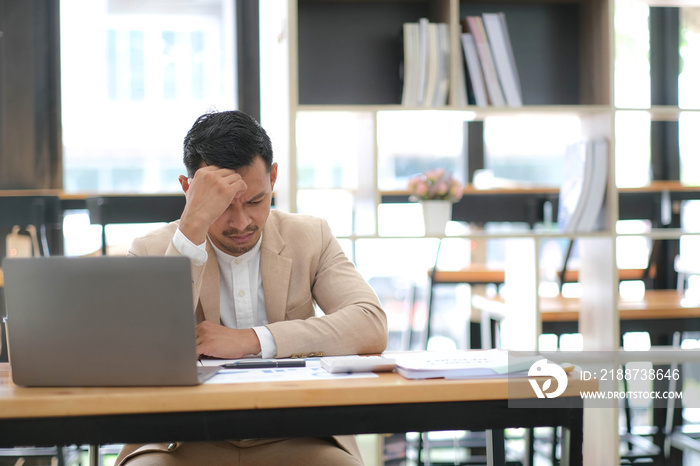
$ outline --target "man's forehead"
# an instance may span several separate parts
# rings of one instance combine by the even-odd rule
[[[249,200],[264,197],[267,193],[271,191],[271,186],[269,174],[265,169],[261,172],[255,170],[249,170],[248,173],[240,173],[247,185],[247,188],[244,192],[242,199]]]
[[[271,173],[267,169],[266,165],[261,156],[257,156],[251,164],[242,166],[235,168],[230,168],[242,176],[246,176],[251,172],[255,172],[254,168],[262,168],[262,171],[266,174]],[[203,168],[209,166],[216,166],[221,169],[218,165],[212,164],[202,161],[197,169]]]
[[[261,200],[267,196],[272,190],[267,187],[260,187],[248,185],[247,189],[243,193],[240,198],[232,200],[233,204],[239,203],[241,204],[252,201],[257,201]]]

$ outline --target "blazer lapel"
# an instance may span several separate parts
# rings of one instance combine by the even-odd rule
[[[215,252],[209,241],[207,241],[206,250],[207,248],[208,258],[205,266],[202,286],[200,292],[200,300],[205,320],[218,323],[220,322],[220,283],[218,263]]]
[[[285,243],[276,227],[273,210],[268,218],[264,229],[261,250],[261,274],[268,320],[270,323],[285,320],[286,306],[292,267],[292,259],[280,255]]]

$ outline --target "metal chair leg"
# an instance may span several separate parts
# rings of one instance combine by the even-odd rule
[[[88,460],[90,466],[99,466],[100,464],[100,452],[99,445],[89,445],[88,452],[88,456],[89,456]]]

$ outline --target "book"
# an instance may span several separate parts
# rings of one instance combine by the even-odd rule
[[[484,27],[489,41],[495,66],[502,88],[507,105],[511,107],[517,107],[522,106],[522,100],[521,89],[516,64],[508,31],[505,15],[502,11],[498,13],[482,13]]]
[[[463,57],[459,60],[459,64],[456,68],[454,76],[456,80],[456,84],[454,88],[456,91],[456,104],[460,107],[466,106],[470,104],[470,100],[469,95],[471,91],[466,74],[466,62]]]
[[[429,40],[429,22],[427,18],[419,18],[418,25],[417,70],[417,92],[416,105],[421,106],[424,104],[426,97],[428,66]]]
[[[446,23],[437,23],[437,37],[438,41],[437,54],[437,83],[435,95],[433,102],[433,106],[443,106],[447,104],[447,99],[449,91],[450,77],[450,63],[449,40],[449,30]]]
[[[479,60],[473,35],[470,33],[462,33],[461,38],[462,46],[465,58],[468,73],[476,106],[488,106],[488,99],[484,82],[483,74]]]
[[[603,211],[605,195],[607,190],[608,156],[608,146],[606,140],[592,140],[587,145],[587,154],[591,160],[590,164],[590,175],[584,185],[584,199],[583,208],[578,222],[577,231],[582,232],[588,232],[600,229],[602,223],[600,218]]]
[[[567,146],[564,157],[562,181],[559,192],[557,221],[560,230],[564,232],[571,232],[576,231],[582,208],[582,195],[586,170],[590,172],[591,168],[586,168],[587,157],[586,156],[586,141],[579,141]]]
[[[462,351],[409,353],[396,358],[396,371],[405,378],[412,379],[441,378],[498,378],[512,376],[527,376],[527,372],[534,363],[543,358],[539,355],[526,355],[499,349],[489,350],[468,350]]]
[[[402,100],[402,104],[408,106],[413,106],[417,105],[418,62],[418,23],[404,23],[402,27],[403,43],[403,58],[402,73],[403,79]]]
[[[557,221],[560,230],[564,232],[582,232],[593,231],[597,226],[597,222],[603,207],[607,185],[608,160],[606,140],[597,140],[593,141],[581,141],[568,145],[564,160],[564,171],[559,194],[559,201]]]
[[[467,21],[469,28],[474,37],[484,76],[485,85],[491,105],[499,107],[506,106],[505,100],[494,62],[488,39],[484,27],[482,18],[479,16],[468,16]]]
[[[422,102],[422,106],[427,107],[433,106],[435,101],[438,87],[438,82],[439,66],[438,61],[440,53],[439,49],[438,28],[437,23],[428,23],[427,60],[426,81],[425,85],[424,98]]]

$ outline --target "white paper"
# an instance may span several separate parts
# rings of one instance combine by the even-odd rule
[[[378,375],[373,373],[331,374],[321,367],[320,362],[320,358],[310,358],[306,360],[306,367],[290,368],[239,369],[223,369],[204,383],[209,384],[247,383],[258,382],[293,381],[314,380],[341,379],[346,378],[365,378],[378,377]],[[230,363],[236,360],[208,359],[201,360],[203,366],[215,366]]]

